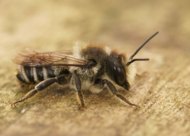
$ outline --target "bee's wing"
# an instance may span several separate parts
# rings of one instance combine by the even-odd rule
[[[73,51],[64,51],[50,52],[46,52],[29,49],[26,49],[17,54],[13,60],[13,62],[20,65],[31,66],[70,66],[85,67],[87,62],[85,59],[78,58],[73,56]]]

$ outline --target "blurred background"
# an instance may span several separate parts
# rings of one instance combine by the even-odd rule
[[[15,97],[15,94],[18,90],[18,85],[14,77],[13,73],[16,67],[11,60],[17,52],[23,49],[28,48],[47,51],[70,50],[77,41],[84,43],[92,42],[105,45],[126,53],[130,55],[146,40],[153,34],[159,30],[159,34],[146,45],[138,55],[140,57],[148,57],[152,59],[150,63],[145,62],[136,64],[141,74],[149,68],[149,73],[157,71],[157,75],[163,73],[162,67],[175,67],[170,63],[175,63],[175,66],[185,62],[184,65],[189,64],[188,69],[190,71],[189,55],[190,49],[190,6],[190,0],[153,0],[134,0],[136,1],[124,0],[111,1],[105,0],[104,1],[98,0],[94,1],[90,0],[77,1],[65,0],[42,0],[38,1],[26,0],[1,0],[0,3],[0,77],[1,75],[0,84],[1,88],[0,95],[0,107],[1,111],[0,131],[3,134],[11,135],[8,130],[14,130],[15,134],[20,134],[13,126],[18,117],[21,117],[20,112],[24,109],[13,110],[9,107],[11,102],[23,96],[24,93],[20,94]],[[26,132],[32,132],[38,130],[42,130],[37,127],[36,129],[30,129],[23,134],[30,134]],[[120,132],[120,127],[115,127],[118,133]],[[146,133],[141,131],[138,134],[142,135]],[[47,128],[47,126],[42,125],[42,128]],[[136,102],[138,102],[138,100],[131,98]],[[173,62],[180,57],[180,60]],[[82,126],[81,130],[86,130]],[[158,128],[155,133],[160,131]],[[32,115],[34,116],[35,112],[34,110]],[[139,101],[143,101],[142,97]],[[122,126],[122,122],[118,124]],[[75,134],[79,134],[77,130]],[[129,133],[133,135],[137,133]],[[61,129],[58,134],[61,134]],[[47,101],[43,100],[42,103]],[[55,124],[54,120],[51,121]]]
[[[181,47],[186,48],[189,41],[190,28],[189,26],[190,22],[189,13],[190,12],[188,0],[176,1],[167,1],[161,0],[155,1],[147,0],[143,1],[138,0],[134,1],[83,1],[49,0],[44,0],[36,2],[29,0],[22,1],[22,0],[13,1],[9,0],[2,0],[0,4],[0,30],[1,41],[0,39],[1,51],[10,51],[5,49],[11,49],[11,51],[16,47],[19,50],[26,47],[42,49],[43,50],[53,50],[57,49],[64,50],[71,47],[77,41],[87,42],[91,41],[113,46],[138,46],[143,42],[151,35],[157,31],[161,33],[152,42],[159,46],[167,48],[175,46],[176,47]]]

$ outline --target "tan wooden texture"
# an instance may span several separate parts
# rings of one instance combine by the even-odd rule
[[[0,136],[28,136],[32,135],[39,136],[95,136],[99,135],[120,136],[153,136],[157,135],[166,136],[186,136],[190,135],[190,47],[190,20],[189,16],[190,10],[189,6],[190,2],[185,0],[179,1],[166,1],[162,0],[150,1],[103,1],[63,1],[43,0],[39,1],[21,0],[14,1],[8,0],[1,0],[0,3]],[[85,102],[87,105],[87,109],[83,111],[79,111],[75,92],[57,85],[53,85],[28,101],[21,104],[18,104],[16,108],[11,108],[11,103],[24,96],[27,92],[21,90],[15,78],[14,73],[16,66],[11,60],[16,53],[25,48],[30,48],[39,50],[50,51],[66,50],[71,49],[75,42],[78,41],[85,43],[94,42],[106,45],[125,53],[129,56],[148,38],[157,31],[160,31],[159,35],[150,41],[140,52],[136,57],[150,58],[150,62],[135,62],[138,72],[141,76],[137,77],[129,92],[121,92],[132,102],[141,106],[141,109],[136,109],[118,100],[106,89],[98,95],[84,92]]]

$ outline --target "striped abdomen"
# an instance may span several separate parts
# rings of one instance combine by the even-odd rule
[[[39,83],[39,82],[47,79],[50,78],[58,76],[58,75],[68,73],[68,70],[59,69],[59,70],[52,69],[51,67],[35,67],[25,66],[19,65],[18,67],[16,76],[19,81],[26,84],[34,84]]]

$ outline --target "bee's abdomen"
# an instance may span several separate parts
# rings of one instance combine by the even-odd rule
[[[19,67],[18,67],[16,76],[19,81],[26,84],[34,84],[39,83],[39,82],[49,78],[55,77],[54,70],[49,67],[35,67],[25,66],[19,65]]]
[[[43,71],[43,67],[36,67],[36,70],[37,78],[39,81],[43,81],[44,79]]]

